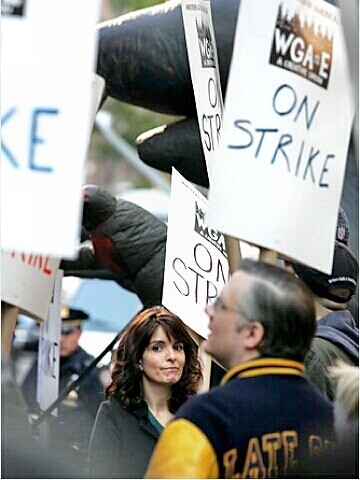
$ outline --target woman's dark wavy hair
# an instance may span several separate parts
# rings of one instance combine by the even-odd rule
[[[120,338],[111,374],[111,381],[106,390],[106,398],[116,397],[124,409],[131,410],[144,404],[142,388],[142,374],[139,363],[155,329],[159,326],[163,327],[168,336],[172,336],[175,340],[184,343],[185,363],[181,380],[172,386],[172,393],[168,403],[169,411],[174,413],[187,398],[196,394],[198,385],[202,377],[201,366],[197,353],[197,346],[181,320],[163,306],[159,305],[145,308],[139,311],[128,324]]]

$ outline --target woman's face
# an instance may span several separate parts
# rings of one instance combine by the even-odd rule
[[[148,346],[144,350],[141,363],[142,374],[146,377],[148,381],[159,384],[172,385],[178,382],[182,375],[185,362],[185,357],[184,346],[182,342],[176,340],[172,337],[169,339],[163,327],[157,326],[152,335]]]

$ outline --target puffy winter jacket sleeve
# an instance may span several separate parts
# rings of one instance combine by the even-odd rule
[[[105,280],[111,280],[116,282],[126,289],[132,292],[135,292],[135,286],[127,276],[126,271],[113,271],[105,268],[101,261],[94,255],[94,251],[92,247],[87,245],[82,245],[79,249],[77,258],[73,260],[67,260],[63,259],[60,264],[60,268],[64,271],[64,276],[73,276],[81,278],[95,278]]]
[[[167,229],[166,225],[151,213],[137,205],[122,199],[118,199],[116,211],[101,227],[101,236],[111,240],[111,261],[120,267],[126,272],[127,278],[134,285],[135,291],[144,305],[160,303],[162,297]],[[97,242],[96,235],[100,235],[100,230],[92,234],[93,242]]]

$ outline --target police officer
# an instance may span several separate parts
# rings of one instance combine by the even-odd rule
[[[68,462],[74,462],[81,469],[85,469],[88,443],[91,431],[99,404],[104,398],[104,369],[96,367],[88,373],[76,389],[71,391],[58,407],[58,417],[50,416],[50,430],[49,447]],[[82,324],[89,318],[88,314],[80,310],[64,306],[61,310],[60,365],[59,374],[59,394],[76,379],[95,358],[80,347],[79,342],[82,331]],[[36,401],[37,361],[35,361],[31,368],[22,385],[22,389],[30,414],[40,413],[40,408]]]

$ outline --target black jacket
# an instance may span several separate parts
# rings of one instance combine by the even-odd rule
[[[78,395],[69,394],[69,399],[65,398],[62,405],[60,407],[61,411],[66,410],[67,404],[74,400],[71,410],[73,410],[75,401],[78,399],[94,419],[101,401],[105,399],[104,388],[100,381],[99,377],[101,370],[97,366],[87,374],[76,390]],[[71,383],[80,376],[80,375],[90,364],[94,360],[93,356],[89,354],[83,349],[80,346],[73,354],[68,357],[60,358],[59,379],[59,394]],[[39,413],[39,406],[36,401],[36,388],[38,363],[36,359],[21,386],[22,391],[30,413]],[[75,409],[79,408],[80,404],[78,403]]]
[[[113,397],[101,403],[99,408],[91,437],[89,451],[89,474],[91,478],[143,478],[146,469],[159,435],[148,419],[148,410],[146,406],[142,407],[130,412],[123,409],[117,399]]]
[[[165,259],[165,249],[167,230],[166,225],[149,212],[137,205],[122,199],[117,199],[109,193],[97,186],[88,185],[83,187],[83,216],[82,220],[83,232],[86,232],[93,245],[83,244],[79,250],[77,260],[62,260],[60,267],[64,270],[64,276],[75,276],[89,278],[98,278],[114,280],[124,288],[136,293],[144,305],[161,303],[163,287],[163,278]]]

